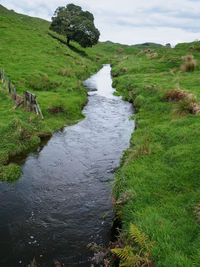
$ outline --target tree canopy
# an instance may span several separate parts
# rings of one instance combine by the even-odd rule
[[[94,15],[87,11],[83,11],[81,7],[73,4],[69,4],[65,7],[58,7],[55,12],[53,17],[52,18],[52,22],[50,26],[50,30],[52,30],[58,33],[67,37],[67,44],[69,45],[70,40],[78,42],[82,47],[89,47],[97,43],[99,38],[100,34],[97,28],[95,27],[94,22]]]

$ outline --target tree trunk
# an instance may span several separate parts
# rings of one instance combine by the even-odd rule
[[[69,46],[70,39],[67,37],[67,46]]]

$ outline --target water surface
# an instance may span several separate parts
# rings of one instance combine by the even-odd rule
[[[87,243],[94,242],[107,244],[110,237],[110,226],[112,219],[111,190],[111,182],[113,178],[113,172],[118,165],[123,152],[129,145],[130,136],[134,128],[134,122],[128,119],[133,112],[132,105],[113,95],[113,91],[109,65],[105,65],[98,73],[94,75],[83,84],[90,90],[98,90],[89,93],[89,101],[83,112],[87,118],[77,124],[69,127],[65,127],[63,131],[56,132],[45,146],[37,152],[30,154],[22,164],[23,174],[15,184],[0,183],[0,266],[5,267],[26,266],[35,257],[40,266],[53,266],[56,260],[63,263],[67,266],[90,266],[89,259],[91,253],[87,248]],[[107,212],[108,216],[102,219]]]

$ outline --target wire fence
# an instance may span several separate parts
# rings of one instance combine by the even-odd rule
[[[17,103],[15,107],[16,110],[19,106],[23,105],[24,109],[28,111],[36,113],[36,114],[41,116],[42,120],[44,119],[44,118],[37,100],[35,94],[32,93],[28,91],[24,91],[23,94],[23,96],[18,95],[16,91],[17,91],[16,88],[7,75],[6,76],[5,70],[0,70],[0,79],[2,83],[7,90],[10,96],[12,96],[13,100],[17,102]]]

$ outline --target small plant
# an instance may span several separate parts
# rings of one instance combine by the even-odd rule
[[[165,99],[169,102],[174,101],[179,101],[185,98],[186,94],[186,91],[177,89],[171,89],[173,90],[168,90],[165,95]]]
[[[121,206],[125,204],[129,201],[130,201],[132,196],[132,192],[129,190],[125,191],[117,200],[113,199],[112,201],[113,205],[115,205],[117,207]]]
[[[178,102],[174,105],[173,109],[173,113],[180,115],[178,116],[183,116],[189,114],[187,113],[194,114],[199,114],[200,112],[200,107],[198,103],[197,104],[197,100],[196,96],[186,91],[178,89],[174,89],[172,90],[168,90],[165,95],[165,99],[169,102],[174,101]]]
[[[11,164],[13,165],[0,166],[0,180],[6,181],[9,182],[13,182],[15,181],[20,177],[22,170],[20,166],[16,164]]]
[[[126,245],[123,246],[125,247],[111,249],[112,253],[114,253],[120,260],[120,264],[119,266],[136,267],[145,266],[149,266],[147,267],[153,266],[152,262],[150,258],[151,254],[150,252],[152,245],[156,242],[147,242],[148,238],[145,234],[140,232],[140,231],[136,226],[131,223],[130,226],[129,232],[129,236],[127,239]]]
[[[185,55],[187,56],[183,56],[182,58],[185,62],[184,63],[181,67],[182,72],[191,72],[195,70],[196,62],[194,59],[193,55]]]
[[[109,244],[111,245],[107,248],[105,248],[96,244],[89,244],[88,247],[95,252],[93,258],[91,259],[93,264],[98,264],[106,267],[115,266],[140,267],[149,267],[153,266],[151,259],[151,247],[156,242],[147,242],[148,238],[145,234],[140,232],[140,231],[136,226],[131,223],[130,225],[129,232],[125,234],[118,229],[119,233],[117,241]],[[95,265],[90,265],[93,266]]]

